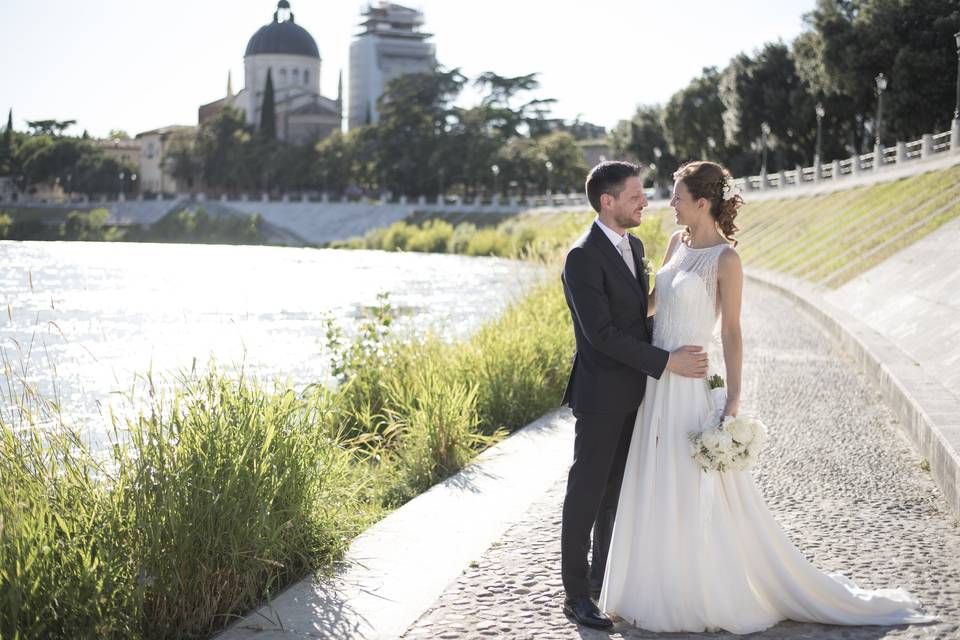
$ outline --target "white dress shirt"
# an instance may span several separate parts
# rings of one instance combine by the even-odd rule
[[[620,250],[620,243],[627,234],[619,234],[608,227],[597,216],[595,222],[608,238],[617,250],[619,254]]]

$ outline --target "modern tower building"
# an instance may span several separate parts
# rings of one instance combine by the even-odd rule
[[[379,122],[379,116],[376,103],[389,81],[404,74],[429,71],[436,66],[435,45],[427,40],[433,35],[419,31],[424,23],[423,14],[417,10],[386,2],[368,6],[360,26],[362,30],[351,44],[350,53],[348,128]]]

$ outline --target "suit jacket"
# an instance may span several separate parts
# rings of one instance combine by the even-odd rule
[[[651,345],[652,323],[647,320],[648,298],[648,280],[643,274],[643,244],[636,238],[628,233],[639,279],[631,274],[620,252],[595,223],[572,247],[567,254],[561,278],[567,303],[572,315],[576,344],[572,370],[561,405],[569,404],[574,411],[588,413],[625,414],[637,409],[643,399],[647,375],[659,379],[665,368],[670,353]]]

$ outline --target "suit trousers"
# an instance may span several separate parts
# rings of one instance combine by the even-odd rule
[[[637,414],[636,409],[630,413],[617,415],[576,412],[574,460],[569,472],[562,514],[561,545],[561,571],[565,593],[571,597],[588,596],[591,589],[599,590],[602,584],[626,462]],[[591,528],[593,532],[592,558],[588,566],[588,555],[590,548]]]

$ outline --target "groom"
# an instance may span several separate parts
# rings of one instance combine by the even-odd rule
[[[626,162],[602,162],[591,170],[586,181],[587,198],[598,216],[588,232],[573,245],[566,257],[562,277],[565,296],[572,315],[577,350],[562,404],[569,404],[576,418],[574,460],[570,469],[563,508],[561,541],[562,579],[566,596],[563,609],[567,616],[586,626],[603,629],[612,627],[610,619],[601,613],[591,597],[598,597],[602,584],[623,474],[638,408],[644,396],[647,375],[659,379],[665,369],[687,377],[706,377],[707,356],[700,347],[686,346],[671,353],[651,345],[652,331],[648,319],[648,280],[643,267],[644,245],[625,230],[638,226],[647,203],[643,191],[639,166]],[[588,567],[591,528],[593,532],[592,561]]]

